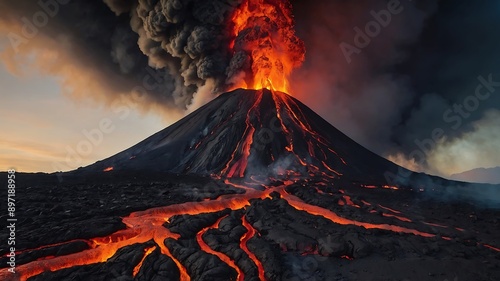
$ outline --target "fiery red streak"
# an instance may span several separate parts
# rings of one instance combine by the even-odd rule
[[[371,206],[372,204],[366,201],[362,200],[362,202],[364,205]]]
[[[396,215],[383,213],[382,215],[385,217],[390,217],[395,218],[401,221],[406,222],[411,222],[413,221],[405,217],[399,216]]]
[[[381,208],[387,210],[393,213],[400,214],[401,214],[401,212],[387,207],[381,205],[377,205]]]
[[[289,194],[284,191],[282,187],[279,191],[283,199],[287,201],[291,206],[298,210],[304,211],[312,215],[315,215],[323,217],[337,224],[344,225],[354,225],[366,228],[367,229],[379,229],[391,231],[396,232],[412,234],[425,237],[434,237],[434,234],[427,233],[407,228],[394,225],[384,224],[375,224],[360,222],[353,220],[341,217],[329,210],[322,208],[318,206],[311,205],[304,202],[297,197]]]
[[[443,225],[434,223],[422,222],[425,224],[431,226],[443,228],[447,228],[448,226]],[[461,231],[458,229],[457,229],[457,230]]]
[[[257,113],[256,109],[262,100],[263,92],[259,90],[258,95],[259,95],[255,102],[248,112],[246,118],[246,128],[243,134],[242,141],[237,145],[235,150],[232,155],[231,160],[227,164],[226,168],[220,174],[225,175],[231,164],[234,160],[238,152],[238,150],[242,150],[240,158],[232,166],[227,174],[227,177],[232,178],[236,174],[239,178],[244,177],[245,171],[247,167],[248,163],[248,157],[250,156],[250,152],[251,146],[253,142],[253,136],[255,132],[255,129],[251,121],[251,116],[252,112]]]
[[[154,247],[145,248],[144,251],[144,255],[140,262],[137,265],[134,269],[133,272],[133,277],[136,277],[142,267],[143,264],[146,258],[152,253],[156,250],[156,246],[152,246]]]
[[[495,251],[500,252],[500,248],[495,247],[490,245],[484,244],[483,245],[483,246],[490,249]]]
[[[255,254],[250,251],[247,246],[247,242],[253,237],[255,236],[256,232],[256,231],[253,227],[247,220],[245,216],[243,216],[242,219],[242,223],[244,227],[245,227],[247,231],[241,238],[240,248],[247,254],[254,263],[258,269],[259,276],[259,280],[264,281],[266,280],[265,275],[264,269],[261,262],[259,260],[255,255]]]
[[[360,208],[360,206],[356,204],[351,200],[350,196],[344,195],[343,194],[343,198],[347,205],[358,208]]]
[[[222,220],[228,216],[224,216],[217,220],[217,222],[213,225],[209,227],[203,229],[197,234],[196,239],[202,250],[208,253],[216,256],[222,261],[232,268],[237,272],[237,280],[240,281],[244,281],[244,275],[240,268],[236,265],[234,261],[226,255],[220,252],[215,251],[208,246],[209,245],[205,243],[203,239],[203,235],[210,229],[215,229],[219,228],[219,225]]]
[[[346,255],[344,255],[340,257],[343,259],[346,259],[351,261],[355,259]]]
[[[312,164],[307,163],[294,151],[292,134],[289,129],[285,126],[284,117],[296,124],[301,130],[301,132],[305,138],[312,136],[316,142],[322,145],[324,147],[318,146],[314,146],[312,140],[307,140],[309,155],[323,165],[323,167],[332,173],[337,176],[342,176],[342,173],[337,171],[326,163],[327,158],[325,149],[339,158],[343,164],[346,164],[344,160],[333,150],[329,146],[328,142],[322,138],[319,134],[312,129],[309,124],[302,122],[306,118],[300,118],[297,114],[303,114],[293,100],[289,98],[287,94],[273,91],[273,98],[276,108],[278,121],[280,121],[281,127],[286,136],[289,145],[286,148],[287,151],[293,154],[303,167],[308,167],[313,174],[315,174],[319,171],[318,167]],[[319,151],[324,159],[318,159],[315,151]],[[298,113],[295,112],[293,108],[297,109]]]

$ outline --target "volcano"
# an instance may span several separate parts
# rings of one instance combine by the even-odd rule
[[[185,174],[215,175],[225,178],[240,178],[256,176],[263,176],[276,178],[287,177],[291,175],[307,177],[314,175],[324,175],[351,180],[381,181],[385,172],[397,170],[395,165],[362,147],[335,128],[298,100],[284,93],[267,90],[240,90],[221,95],[216,99],[185,118],[125,151],[84,169],[96,172],[108,169],[119,170],[137,170],[166,171]]]
[[[117,155],[72,172],[48,175],[18,175],[18,197],[22,199],[23,220],[19,222],[16,248],[2,249],[1,264],[11,266],[0,271],[1,280],[447,280],[498,280],[500,276],[500,255],[498,209],[487,208],[484,194],[498,190],[498,186],[459,183],[408,171],[367,150],[336,129],[306,106],[287,94],[269,90],[240,90],[222,95],[176,123]],[[475,198],[472,204],[463,198]]]

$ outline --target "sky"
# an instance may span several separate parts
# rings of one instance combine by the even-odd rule
[[[228,76],[238,59],[227,50],[228,35],[225,28],[231,12],[240,1],[218,0],[186,0],[186,6],[179,8],[174,0],[155,1],[154,6],[142,1],[97,1],[67,0],[23,1],[0,2],[0,133],[0,171],[12,168],[27,172],[68,170],[87,165],[123,150],[176,121],[225,90],[233,77]],[[423,1],[383,1],[299,0],[291,2],[294,10],[296,35],[303,41],[306,51],[305,62],[292,76],[291,93],[353,139],[376,153],[413,170],[445,176],[477,168],[500,166],[500,77],[500,22],[498,1]],[[374,27],[370,36],[366,35],[370,24]]]
[[[94,162],[119,152],[142,140],[146,136],[154,133],[169,124],[155,114],[144,114],[137,111],[131,106],[129,113],[125,112],[114,113],[104,106],[95,104],[91,102],[86,103],[78,102],[64,95],[57,78],[35,73],[20,77],[14,76],[5,69],[4,65],[0,65],[0,83],[2,87],[2,100],[0,104],[0,118],[5,121],[0,123],[0,129],[2,133],[0,137],[0,170],[14,169],[27,172],[51,172],[61,170],[71,170]],[[103,132],[101,125],[102,120],[110,120],[111,124]],[[93,141],[89,147],[79,143]],[[94,133],[99,129],[102,133]]]

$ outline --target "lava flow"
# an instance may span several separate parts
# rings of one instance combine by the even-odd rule
[[[229,266],[237,272],[237,281],[243,281],[244,279],[244,274],[241,270],[235,263],[233,260],[226,255],[220,252],[214,251],[216,250],[211,249],[209,245],[207,245],[203,239],[203,235],[210,229],[215,229],[219,228],[219,226],[220,222],[227,216],[219,218],[216,223],[213,225],[209,227],[207,227],[203,229],[197,234],[196,239],[202,250],[206,252],[207,253],[217,256],[218,258]]]
[[[265,275],[264,269],[261,262],[259,260],[255,255],[255,254],[248,249],[247,242],[256,235],[256,231],[250,223],[249,224],[245,216],[243,216],[242,219],[242,223],[244,227],[245,227],[247,231],[241,238],[240,248],[244,250],[245,252],[255,264],[257,266],[258,270],[258,274],[259,280],[263,280],[262,281],[266,280]]]
[[[133,277],[136,277],[139,272],[140,271],[145,259],[157,248],[155,245],[154,247],[150,247],[145,249],[144,252],[145,252],[143,257],[137,266],[134,268],[133,273]]]
[[[26,280],[43,272],[59,270],[80,265],[85,265],[105,262],[114,255],[123,247],[154,240],[161,249],[163,254],[169,257],[177,264],[180,275],[180,280],[190,280],[189,269],[185,268],[162,241],[168,238],[176,240],[180,238],[179,234],[173,233],[162,225],[176,215],[194,215],[217,212],[229,208],[233,210],[239,210],[244,209],[251,204],[250,199],[270,200],[268,195],[274,192],[280,193],[282,199],[294,208],[312,215],[320,216],[329,220],[334,224],[359,226],[368,229],[379,229],[433,238],[433,234],[395,225],[365,223],[341,217],[327,209],[305,203],[300,199],[286,191],[287,186],[296,184],[292,181],[288,181],[283,185],[274,187],[266,186],[262,192],[248,187],[244,189],[245,193],[238,195],[225,195],[216,200],[199,202],[191,202],[148,210],[134,213],[122,220],[129,227],[106,237],[91,239],[92,248],[84,251],[64,256],[52,257],[42,260],[37,260],[17,268],[19,280]],[[202,250],[217,257],[237,272],[237,280],[244,280],[245,273],[225,254],[213,250],[203,241],[203,236],[209,229],[218,228],[219,224],[224,217],[220,217],[214,225],[205,227],[198,232],[196,238]],[[254,227],[243,217],[241,222],[247,231],[241,238],[240,246],[255,264],[259,272],[259,280],[266,280],[264,269],[258,257],[248,249],[247,243],[256,233]],[[147,256],[154,251],[156,247],[145,248],[143,257],[139,263],[133,270],[133,277],[138,274]],[[6,281],[10,275],[4,269],[0,274]],[[227,179],[226,183],[231,184]],[[241,185],[233,185],[237,187]],[[496,249],[488,245],[492,249]]]

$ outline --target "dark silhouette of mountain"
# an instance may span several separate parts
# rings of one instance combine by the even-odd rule
[[[464,172],[456,174],[451,175],[450,179],[455,180],[467,182],[487,183],[492,184],[500,184],[500,167],[496,167],[492,168],[479,168]]]
[[[225,177],[242,177],[256,175],[267,175],[276,177],[299,173],[304,176],[314,174],[325,173],[346,179],[382,180],[385,172],[397,170],[396,165],[362,147],[342,133],[298,100],[286,94],[267,90],[236,90],[229,93],[225,93],[183,119],[132,147],[116,155],[88,167],[83,170],[100,171],[112,168],[116,170],[143,170],[210,175],[217,175]]]

